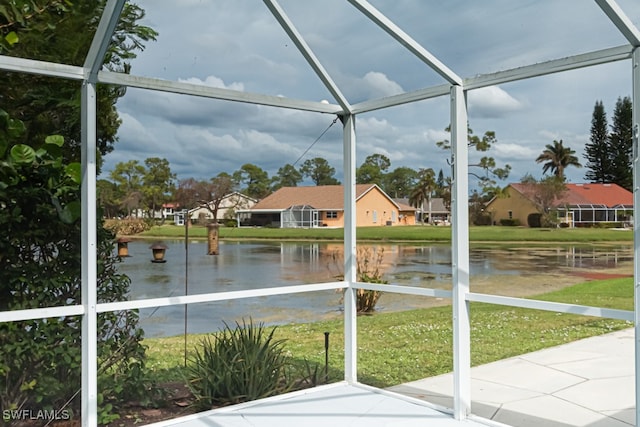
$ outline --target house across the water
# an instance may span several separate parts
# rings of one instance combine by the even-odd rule
[[[344,227],[344,189],[342,185],[283,187],[257,203],[250,209],[237,211],[237,213],[249,217],[239,221],[239,226],[265,226],[287,228]],[[415,208],[395,201],[375,184],[357,184],[356,189],[356,226],[379,226],[416,225]]]
[[[586,227],[598,224],[611,223],[623,225],[631,223],[631,213],[633,209],[633,194],[619,185],[611,183],[585,183],[583,184],[565,184],[566,190],[562,195],[551,202],[549,207],[556,213],[559,223],[571,227]],[[487,204],[485,211],[489,213],[494,224],[500,224],[504,220],[524,226],[529,225],[529,218],[531,214],[539,214],[539,204],[535,200],[540,198],[541,184],[534,184],[517,183],[508,185],[506,191],[507,197],[496,197]]]

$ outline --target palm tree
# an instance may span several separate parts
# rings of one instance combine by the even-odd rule
[[[420,169],[418,173],[419,179],[415,187],[411,191],[409,199],[410,205],[417,208],[420,207],[422,214],[422,223],[424,223],[424,203],[427,202],[428,206],[428,211],[429,223],[432,223],[431,206],[431,202],[432,196],[437,187],[437,183],[435,177],[435,172],[430,168],[428,169]]]
[[[545,150],[540,154],[536,160],[536,163],[547,162],[543,164],[543,174],[550,170],[557,177],[564,180],[564,170],[569,166],[581,167],[582,166],[579,162],[578,157],[575,156],[575,151],[568,147],[564,147],[562,140],[558,141],[554,140],[552,145],[547,143]]]

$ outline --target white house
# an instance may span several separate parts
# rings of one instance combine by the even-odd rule
[[[217,221],[219,222],[225,219],[236,219],[236,211],[240,210],[251,209],[258,201],[239,192],[234,192],[225,196],[220,203],[217,214]],[[203,206],[202,206],[188,210],[189,217],[193,223],[205,223],[213,219],[211,211]],[[183,220],[181,215],[178,215],[175,220],[176,225],[184,225]]]

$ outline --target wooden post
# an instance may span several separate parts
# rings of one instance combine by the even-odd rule
[[[215,222],[207,225],[208,233],[208,255],[219,255],[219,225]]]

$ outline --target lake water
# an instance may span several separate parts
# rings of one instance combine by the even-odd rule
[[[230,291],[334,281],[342,274],[341,261],[342,243],[221,242],[219,256],[206,255],[207,242],[191,241],[188,248],[188,273],[185,267],[187,259],[184,241],[163,241],[168,247],[164,263],[151,263],[150,242],[133,241],[129,245],[129,255],[119,266],[119,270],[131,278],[131,299],[138,299]],[[528,276],[541,274],[563,276],[591,270],[632,272],[633,253],[631,245],[616,247],[588,248],[572,247],[534,248],[517,246],[505,248],[491,249],[471,248],[470,256],[471,291],[484,292],[482,283],[492,282],[491,292],[502,294],[499,284],[507,285]],[[190,305],[187,312],[187,330],[190,334],[218,330],[225,322],[229,324],[249,318],[271,324],[311,321],[335,317],[340,314],[340,293],[324,291],[304,294],[285,295]],[[445,245],[388,244],[368,246],[372,252],[382,254],[381,269],[386,280],[395,284],[434,288],[450,289],[451,275],[451,246]],[[170,336],[185,333],[185,306],[174,306],[140,310],[141,325],[147,336]],[[392,311],[434,305],[433,298],[410,297],[383,293],[377,307],[381,311]]]

